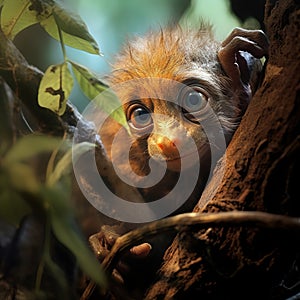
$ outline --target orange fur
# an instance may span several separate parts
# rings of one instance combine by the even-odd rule
[[[113,85],[133,79],[153,77],[172,79],[180,82],[186,79],[186,72],[190,67],[189,63],[196,58],[199,59],[199,49],[205,47],[213,48],[210,52],[216,57],[216,43],[213,39],[210,27],[203,25],[199,30],[191,30],[185,31],[178,27],[165,30],[161,30],[159,34],[155,33],[150,33],[145,37],[141,38],[137,38],[126,45],[121,52],[116,58],[115,62],[112,66],[113,71],[108,81]],[[209,59],[204,55],[203,60]]]

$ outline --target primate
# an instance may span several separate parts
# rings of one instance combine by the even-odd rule
[[[108,117],[99,132],[107,152],[121,176],[126,176],[131,184],[137,186],[146,204],[170,195],[167,203],[172,207],[171,215],[191,210],[198,201],[214,166],[217,160],[223,153],[238,125],[255,91],[259,85],[262,68],[261,58],[267,55],[268,42],[264,32],[257,30],[248,30],[237,28],[221,44],[215,40],[210,26],[202,24],[198,30],[175,27],[149,33],[143,37],[138,37],[128,42],[117,56],[112,64],[112,71],[107,79],[109,85],[120,99],[127,121],[129,129],[124,128],[114,120]],[[150,241],[152,248],[148,257],[149,265],[157,267],[159,263],[159,258],[170,241],[169,237],[162,236]],[[139,279],[150,279],[152,275],[144,261],[138,260],[141,272],[131,278],[131,286],[138,285]],[[155,171],[160,170],[162,165],[166,170],[158,181],[151,185]],[[175,195],[171,193],[181,179],[182,186]],[[125,272],[121,271],[126,285]],[[146,244],[141,244],[141,250]],[[154,253],[161,253],[157,257]]]

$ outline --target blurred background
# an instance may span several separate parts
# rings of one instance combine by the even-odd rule
[[[93,55],[67,47],[67,54],[70,59],[82,64],[101,76],[110,71],[109,62],[113,60],[114,54],[119,51],[122,43],[134,35],[143,35],[147,30],[159,28],[171,23],[179,23],[183,26],[190,26],[197,27],[201,19],[208,20],[213,26],[217,40],[222,40],[234,27],[239,26],[247,28],[263,28],[263,16],[265,0],[180,0],[65,0],[61,2],[69,9],[80,16],[89,28],[90,32],[100,47],[103,56]],[[59,43],[47,35],[39,25],[34,25],[19,34],[14,41],[22,53],[31,64],[45,71],[49,65],[60,63],[63,59]],[[70,98],[80,111],[89,103],[76,84]]]

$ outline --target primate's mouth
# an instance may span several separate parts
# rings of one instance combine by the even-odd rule
[[[166,162],[167,166],[168,169],[172,171],[180,172],[180,171],[188,169],[194,165],[199,164],[200,162],[200,157],[202,157],[203,156],[199,154],[199,149],[198,151],[194,151],[185,153],[179,156],[178,155],[173,157],[166,157],[166,156],[162,154],[158,154],[154,155],[154,159],[160,163]]]
[[[175,151],[168,155],[162,152],[156,153],[152,156],[155,161],[162,164],[166,164],[167,170],[178,172],[186,170],[194,166],[199,166],[205,163],[206,165],[209,160],[211,150],[208,143],[204,143],[195,149],[189,149],[186,147],[180,151]]]
[[[198,152],[196,151],[192,151],[194,152],[190,152],[185,154],[181,156],[178,156],[170,158],[165,158],[167,162],[174,162],[183,160],[187,159],[191,156],[195,156],[197,155],[198,157]]]

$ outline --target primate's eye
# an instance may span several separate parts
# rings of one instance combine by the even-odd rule
[[[148,110],[148,109],[143,106],[139,105],[140,106],[134,105],[133,106],[129,111],[129,116],[128,114],[129,120],[129,125],[130,125],[135,129],[142,129],[147,128],[151,125],[152,125],[153,120],[152,119],[151,114]]]
[[[189,86],[183,90],[179,96],[179,99],[181,107],[182,112],[185,118],[193,122],[198,122],[205,113],[206,109],[208,106],[209,97],[207,93],[201,87],[194,85],[193,86]]]
[[[148,126],[151,122],[152,124],[152,119],[150,114],[146,109],[142,108],[136,108],[131,114],[130,120],[134,126],[138,128]]]
[[[184,113],[195,113],[200,111],[206,106],[208,99],[208,97],[201,92],[195,89],[196,90],[190,91],[184,96],[182,104],[182,107],[184,111]]]

